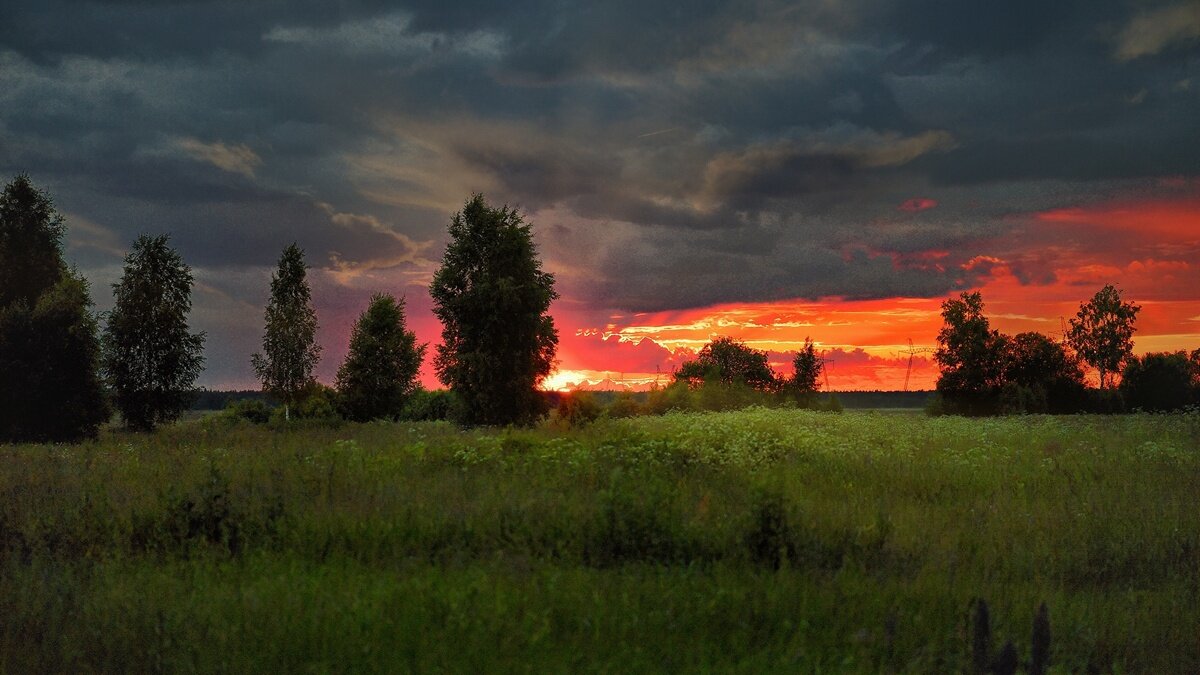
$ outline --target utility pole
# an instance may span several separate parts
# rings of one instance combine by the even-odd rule
[[[904,388],[905,392],[909,391],[910,380],[915,356],[919,354],[926,354],[936,351],[930,347],[924,347],[918,348],[914,347],[912,339],[907,338],[908,345],[907,349],[901,350],[900,354],[906,354],[908,357],[906,374]]]

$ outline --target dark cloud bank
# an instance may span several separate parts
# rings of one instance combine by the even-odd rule
[[[1126,195],[1154,195],[1167,176],[1200,174],[1200,10],[1194,2],[711,2],[511,3],[72,2],[7,2],[0,30],[0,172],[28,171],[72,219],[72,257],[94,277],[102,306],[123,247],[139,232],[169,232],[206,287],[196,298],[202,321],[224,351],[209,354],[217,379],[241,377],[257,336],[267,271],[283,245],[295,239],[308,250],[330,302],[354,305],[379,286],[416,297],[440,251],[449,214],[473,191],[526,208],[537,226],[543,252],[571,302],[599,310],[642,311],[778,298],[935,296],[973,282],[963,264],[1014,229],[1014,214]],[[949,251],[937,266],[908,263],[927,251]]]

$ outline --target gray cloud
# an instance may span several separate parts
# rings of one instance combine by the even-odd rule
[[[261,316],[243,317],[245,308],[260,306],[270,268],[283,245],[294,240],[306,248],[322,284],[322,312],[338,318],[378,286],[418,298],[440,252],[449,215],[475,190],[529,211],[546,259],[573,303],[595,309],[646,310],[793,297],[936,296],[971,283],[984,266],[963,267],[1019,231],[1010,215],[1143,189],[1159,176],[1199,174],[1200,53],[1193,4],[1171,2],[1132,9],[1125,2],[961,2],[718,0],[695,3],[621,2],[373,2],[144,3],[59,0],[14,0],[0,25],[0,173],[31,172],[75,222],[70,252],[104,290],[122,248],[139,232],[168,232],[207,285],[196,301],[212,344],[235,345],[209,357],[212,381],[246,378],[245,360],[233,353],[250,348]],[[1037,279],[1036,266],[1005,255],[1021,279]],[[901,210],[915,198],[937,201],[937,208]]]

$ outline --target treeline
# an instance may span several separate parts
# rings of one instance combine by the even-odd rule
[[[1121,291],[1108,284],[1080,306],[1077,315],[1071,319],[1060,342],[1033,331],[1010,336],[991,328],[980,292],[966,293],[942,303],[943,324],[934,357],[941,371],[929,412],[936,414],[987,415],[1031,413],[1116,413],[1136,411],[1157,412],[1178,411],[1200,403],[1200,351],[1163,352],[1134,356],[1132,340],[1140,307],[1123,299]],[[1097,371],[1098,388],[1086,384],[1085,366]]]
[[[406,327],[405,300],[377,292],[352,328],[348,355],[339,368],[334,389],[318,383],[312,373],[322,354],[303,251],[295,243],[284,248],[271,280],[261,351],[250,358],[265,394],[278,406],[272,410],[262,398],[239,396],[226,403],[231,416],[265,422],[273,417],[329,419],[454,419],[464,424],[525,424],[544,417],[550,402],[536,386],[551,370],[559,337],[547,309],[556,296],[553,275],[542,271],[529,226],[515,209],[489,207],[481,195],[474,195],[450,221],[450,241],[429,290],[444,331],[433,360],[438,376],[450,391],[427,392],[418,387],[417,377],[426,349]],[[166,236],[139,236],[125,257],[121,279],[113,287],[115,306],[101,318],[95,315],[87,281],[64,261],[62,240],[67,226],[48,195],[22,174],[6,185],[0,199],[0,442],[60,442],[93,437],[115,411],[128,429],[144,432],[178,419],[197,397],[195,382],[203,367],[204,334],[189,329],[193,274]]]
[[[605,406],[590,395],[550,396],[536,388],[552,369],[559,336],[547,308],[557,296],[553,275],[542,271],[529,226],[516,210],[491,206],[475,194],[451,220],[447,247],[429,289],[443,331],[432,361],[446,391],[423,391],[416,380],[427,349],[406,326],[405,299],[377,292],[352,328],[349,351],[332,388],[316,382],[313,372],[322,355],[303,250],[293,243],[283,250],[270,284],[261,351],[250,358],[253,369],[276,408],[257,398],[230,402],[229,415],[255,421],[413,419],[451,419],[466,425],[530,424],[555,407],[554,419],[570,422],[680,410],[722,410],[753,405],[785,405],[840,412],[843,404],[833,395],[819,396],[823,363],[809,338],[796,354],[790,376],[774,373],[765,354],[729,337],[716,338],[674,372],[672,384],[641,397],[618,396]],[[94,315],[88,282],[62,258],[65,223],[48,196],[20,174],[0,194],[0,442],[69,441],[93,436],[115,411],[128,429],[144,432],[178,419],[196,398],[195,382],[202,370],[205,335],[189,329],[193,274],[166,236],[138,236],[125,258],[120,280],[113,287],[115,307],[102,318]],[[1116,288],[1107,286],[1080,307],[1061,343],[1035,332],[1008,336],[990,328],[979,292],[943,302],[943,323],[935,356],[941,372],[930,412],[971,415],[1176,410],[1200,403],[1200,351],[1131,355],[1138,306],[1124,301]],[[1085,386],[1084,366],[1099,372],[1099,388]]]

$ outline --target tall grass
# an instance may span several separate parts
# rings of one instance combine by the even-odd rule
[[[462,431],[444,423],[348,425],[277,432],[209,417],[144,435],[112,434],[85,446],[0,446],[0,672],[259,671],[663,671],[918,672],[963,670],[971,659],[966,613],[972,597],[988,599],[996,638],[1026,645],[1033,614],[1044,600],[1054,631],[1050,664],[1061,671],[1200,672],[1200,508],[1200,424],[1195,416],[1035,417],[977,420],[863,413],[833,415],[793,410],[754,410],[599,421],[580,429]]]

